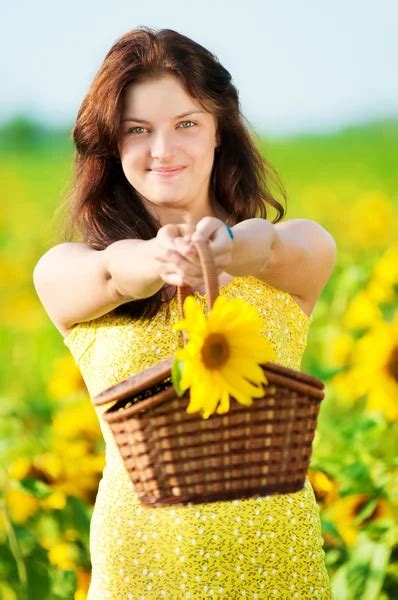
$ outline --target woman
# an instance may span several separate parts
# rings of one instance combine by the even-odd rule
[[[272,195],[269,186],[272,176],[285,194],[274,171],[260,155],[240,113],[238,95],[228,72],[208,50],[177,32],[140,27],[123,35],[110,49],[81,106],[73,134],[77,151],[74,185],[67,201],[66,241],[50,249],[35,266],[34,281],[38,295],[77,363],[91,397],[117,382],[173,354],[179,344],[171,326],[179,319],[176,286],[188,285],[205,308],[204,283],[193,239],[205,240],[213,252],[222,293],[229,297],[242,296],[262,313],[279,363],[299,370],[313,307],[332,271],[336,255],[333,237],[315,222],[302,219],[280,223],[285,211]],[[324,560],[318,507],[308,477],[302,490],[294,493],[180,507],[144,508],[140,505],[109,430],[101,415],[108,406],[96,408],[106,444],[106,465],[99,487],[91,523],[90,547],[93,572],[88,599],[228,598],[330,598],[330,588]],[[274,222],[267,221],[267,205],[278,211]],[[79,241],[71,241],[74,230],[79,233]]]

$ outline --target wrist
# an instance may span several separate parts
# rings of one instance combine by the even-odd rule
[[[115,289],[124,302],[142,299],[151,296],[155,293],[162,287],[164,283],[159,274],[159,264],[155,257],[157,254],[157,242],[155,238],[148,240],[134,239],[128,238],[111,243],[105,250],[103,255],[105,270],[113,280]]]

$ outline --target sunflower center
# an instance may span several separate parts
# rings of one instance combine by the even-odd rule
[[[389,359],[387,363],[387,369],[388,371],[394,379],[398,382],[398,347],[394,347],[392,351]]]
[[[201,355],[205,366],[209,369],[216,369],[223,365],[227,360],[230,354],[230,350],[229,345],[224,335],[219,333],[210,333],[205,339],[201,351]]]

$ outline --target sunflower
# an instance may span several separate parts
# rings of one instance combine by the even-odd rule
[[[374,327],[362,337],[356,341],[352,353],[350,369],[336,376],[333,383],[336,389],[343,397],[352,402],[362,396],[366,396],[366,405],[368,410],[372,412],[382,412],[388,420],[394,421],[398,419],[398,311],[395,311],[391,321],[376,321]]]
[[[251,406],[254,397],[262,397],[264,393],[262,384],[268,382],[260,365],[270,361],[275,361],[275,353],[270,343],[261,333],[264,323],[256,308],[241,299],[228,299],[224,296],[217,297],[207,317],[192,296],[187,296],[184,302],[184,312],[185,318],[174,325],[174,329],[184,329],[188,334],[189,339],[184,348],[176,351],[175,358],[179,378],[178,385],[181,393],[190,387],[190,400],[186,413],[202,412],[202,416],[206,419],[215,412],[223,414],[229,411],[231,394],[241,405]]]
[[[359,531],[369,524],[379,519],[388,518],[393,518],[393,511],[388,501],[382,498],[371,498],[366,494],[355,494],[337,498],[325,512],[325,516],[331,520],[338,530],[346,545],[350,547],[354,546],[357,541]],[[366,505],[365,516],[361,514]]]

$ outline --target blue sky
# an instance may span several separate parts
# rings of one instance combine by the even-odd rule
[[[13,3],[3,2],[0,35],[1,64],[0,123],[19,113],[35,115],[40,121],[57,125],[71,125],[87,90],[106,53],[117,38],[129,30],[141,25],[175,29],[210,49],[231,73],[239,92],[242,109],[253,128],[259,133],[282,135],[301,132],[330,131],[368,120],[398,115],[398,3],[394,0],[204,0],[193,2],[179,0],[121,1],[88,0],[61,2],[20,0]]]

